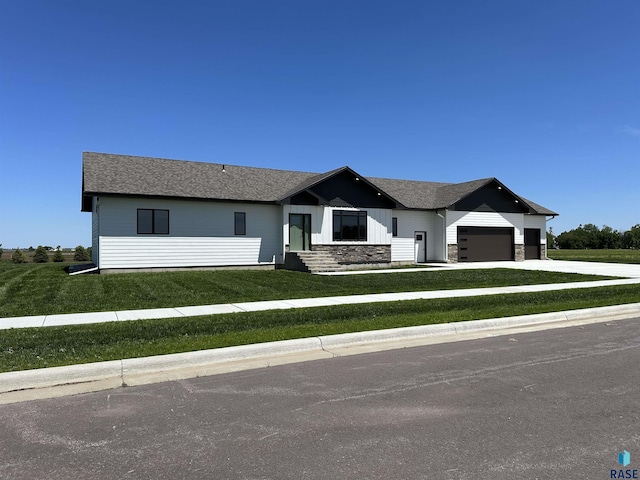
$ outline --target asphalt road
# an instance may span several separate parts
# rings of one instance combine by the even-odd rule
[[[610,469],[640,469],[640,319],[336,358],[167,383],[0,406],[0,478],[15,479],[533,479],[611,479]],[[625,449],[631,453],[631,464],[623,468],[617,462],[617,453]]]

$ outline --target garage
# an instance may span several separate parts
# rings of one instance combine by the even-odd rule
[[[494,261],[514,261],[514,227],[464,227],[460,226],[458,229],[458,262],[465,262]]]

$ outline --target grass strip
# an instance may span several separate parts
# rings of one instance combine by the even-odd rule
[[[490,318],[539,313],[640,302],[640,286],[630,285],[600,288],[431,300],[409,301],[230,314],[179,319],[151,320],[72,326],[7,330],[0,332],[0,371],[12,371],[191,351],[313,336]]]
[[[271,271],[196,271],[68,276],[60,265],[44,264],[15,265],[0,261],[0,317],[124,310],[300,298],[414,291],[423,291],[571,282],[597,280],[612,277],[507,269],[465,270],[451,270],[432,268],[417,272],[342,276],[320,276],[281,270]]]
[[[640,250],[628,249],[593,249],[571,250],[561,250],[549,249],[548,254],[549,258],[556,260],[581,261],[592,262],[617,263],[630,264],[640,264]]]

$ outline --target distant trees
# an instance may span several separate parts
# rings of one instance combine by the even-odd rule
[[[64,262],[65,260],[64,256],[60,248],[60,246],[58,246],[52,257],[53,262]]]
[[[4,251],[2,247],[2,244],[0,244],[0,257],[1,257]]]
[[[74,257],[74,261],[90,261],[91,259],[87,251],[83,246],[79,245],[75,248]]]
[[[24,253],[19,249],[15,249],[12,254],[11,258],[12,262],[18,264],[22,263],[26,263],[26,259]]]
[[[563,233],[554,238],[558,246],[563,249],[608,249],[631,248],[640,248],[640,224],[636,225],[624,233],[605,225],[602,229],[593,224],[587,224]]]
[[[49,261],[49,257],[46,248],[40,245],[36,249],[33,258],[34,263],[45,263]]]

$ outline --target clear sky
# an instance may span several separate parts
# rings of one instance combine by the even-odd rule
[[[80,213],[82,151],[95,151],[320,172],[347,165],[365,176],[456,182],[495,176],[517,193],[562,214],[548,224],[556,234],[588,222],[625,230],[640,222],[640,4],[639,0],[415,0],[107,0],[0,0],[0,242],[6,247],[91,245],[90,213]]]

